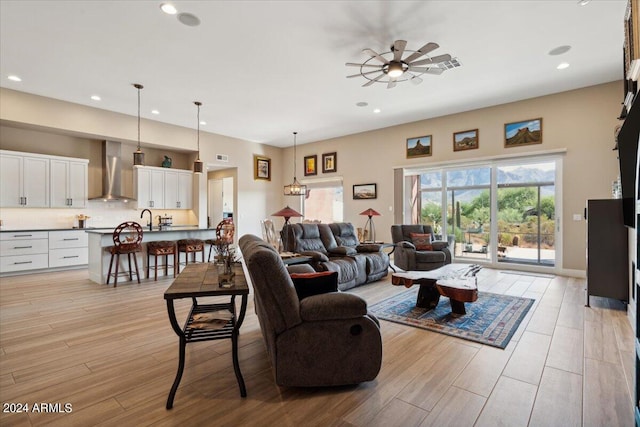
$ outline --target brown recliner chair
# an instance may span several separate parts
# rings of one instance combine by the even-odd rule
[[[368,313],[366,301],[357,295],[340,292],[332,292],[309,296],[300,300],[290,276],[281,258],[273,246],[254,235],[244,235],[238,241],[254,292],[255,309],[275,376],[276,383],[281,386],[309,387],[347,385],[373,380],[380,370],[382,357],[382,344],[379,323],[373,314]]]
[[[394,264],[398,267],[406,271],[427,271],[435,269],[451,263],[452,259],[448,241],[436,241],[431,225],[411,224],[413,225],[391,225],[391,232],[392,240],[396,247],[393,253],[394,260]],[[412,234],[430,234],[432,250],[421,250],[417,249]]]

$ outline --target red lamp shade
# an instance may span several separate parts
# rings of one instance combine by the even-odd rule
[[[365,215],[370,217],[375,216],[380,216],[382,215],[373,209],[370,208],[360,213],[359,215]]]
[[[288,222],[289,218],[294,217],[302,217],[303,215],[288,206],[286,206],[286,207],[272,214],[272,216],[278,216],[283,217],[285,218],[285,222]]]

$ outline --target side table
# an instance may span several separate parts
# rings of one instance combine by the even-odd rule
[[[185,348],[187,343],[223,339],[232,339],[232,357],[234,370],[242,397],[246,397],[246,390],[238,360],[238,334],[245,316],[249,289],[240,264],[234,264],[234,285],[229,288],[219,288],[216,264],[211,263],[188,264],[164,293],[170,322],[173,329],[179,338],[179,362],[176,376],[167,400],[166,409],[172,409],[174,398],[184,370],[185,360]],[[204,327],[194,325],[194,315],[217,312],[227,310],[231,313],[231,318],[221,327],[216,329]],[[178,324],[174,307],[174,299],[191,298],[193,303],[183,328]],[[210,304],[198,304],[197,297],[230,296],[230,301],[226,303]],[[235,297],[241,296],[240,312],[236,312]]]

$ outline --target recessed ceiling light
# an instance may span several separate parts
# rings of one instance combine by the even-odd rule
[[[93,95],[92,94],[91,99],[95,101],[100,101],[101,99],[102,98],[98,95]]]
[[[165,13],[171,15],[175,15],[177,12],[177,10],[173,4],[169,3],[162,3],[160,6],[161,10]]]
[[[368,106],[368,103],[366,102],[360,102],[356,103],[356,106],[360,107],[364,107]]]
[[[591,1],[589,0],[578,0],[577,4],[580,6],[584,6],[588,4]]]
[[[374,114],[375,112],[376,114],[381,112],[381,109],[377,108],[373,110]]]
[[[559,70],[562,70],[567,68],[571,65],[570,64],[566,62],[562,62],[564,63],[560,63],[556,68]]]
[[[21,78],[15,75],[10,75],[9,74],[8,79],[15,82],[21,82],[22,80]]]
[[[157,115],[161,113],[159,111],[154,109],[154,110],[151,111],[152,114]]]
[[[208,123],[205,121],[200,121],[200,125],[205,125]]]
[[[185,25],[190,26],[196,26],[200,25],[200,19],[196,16],[190,13],[180,13],[177,17],[179,21]]]
[[[567,45],[561,45],[563,46],[559,46],[553,49],[548,52],[549,55],[555,56],[563,54],[567,52],[571,49],[571,46]]]

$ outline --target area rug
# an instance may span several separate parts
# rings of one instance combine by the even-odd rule
[[[459,317],[451,316],[451,310],[449,298],[441,297],[438,306],[430,311],[415,306],[418,290],[417,286],[412,289],[401,293],[370,306],[370,309],[378,318],[445,334],[464,339],[504,349],[533,304],[533,299],[482,292],[479,292],[477,301],[465,304],[467,314]]]

